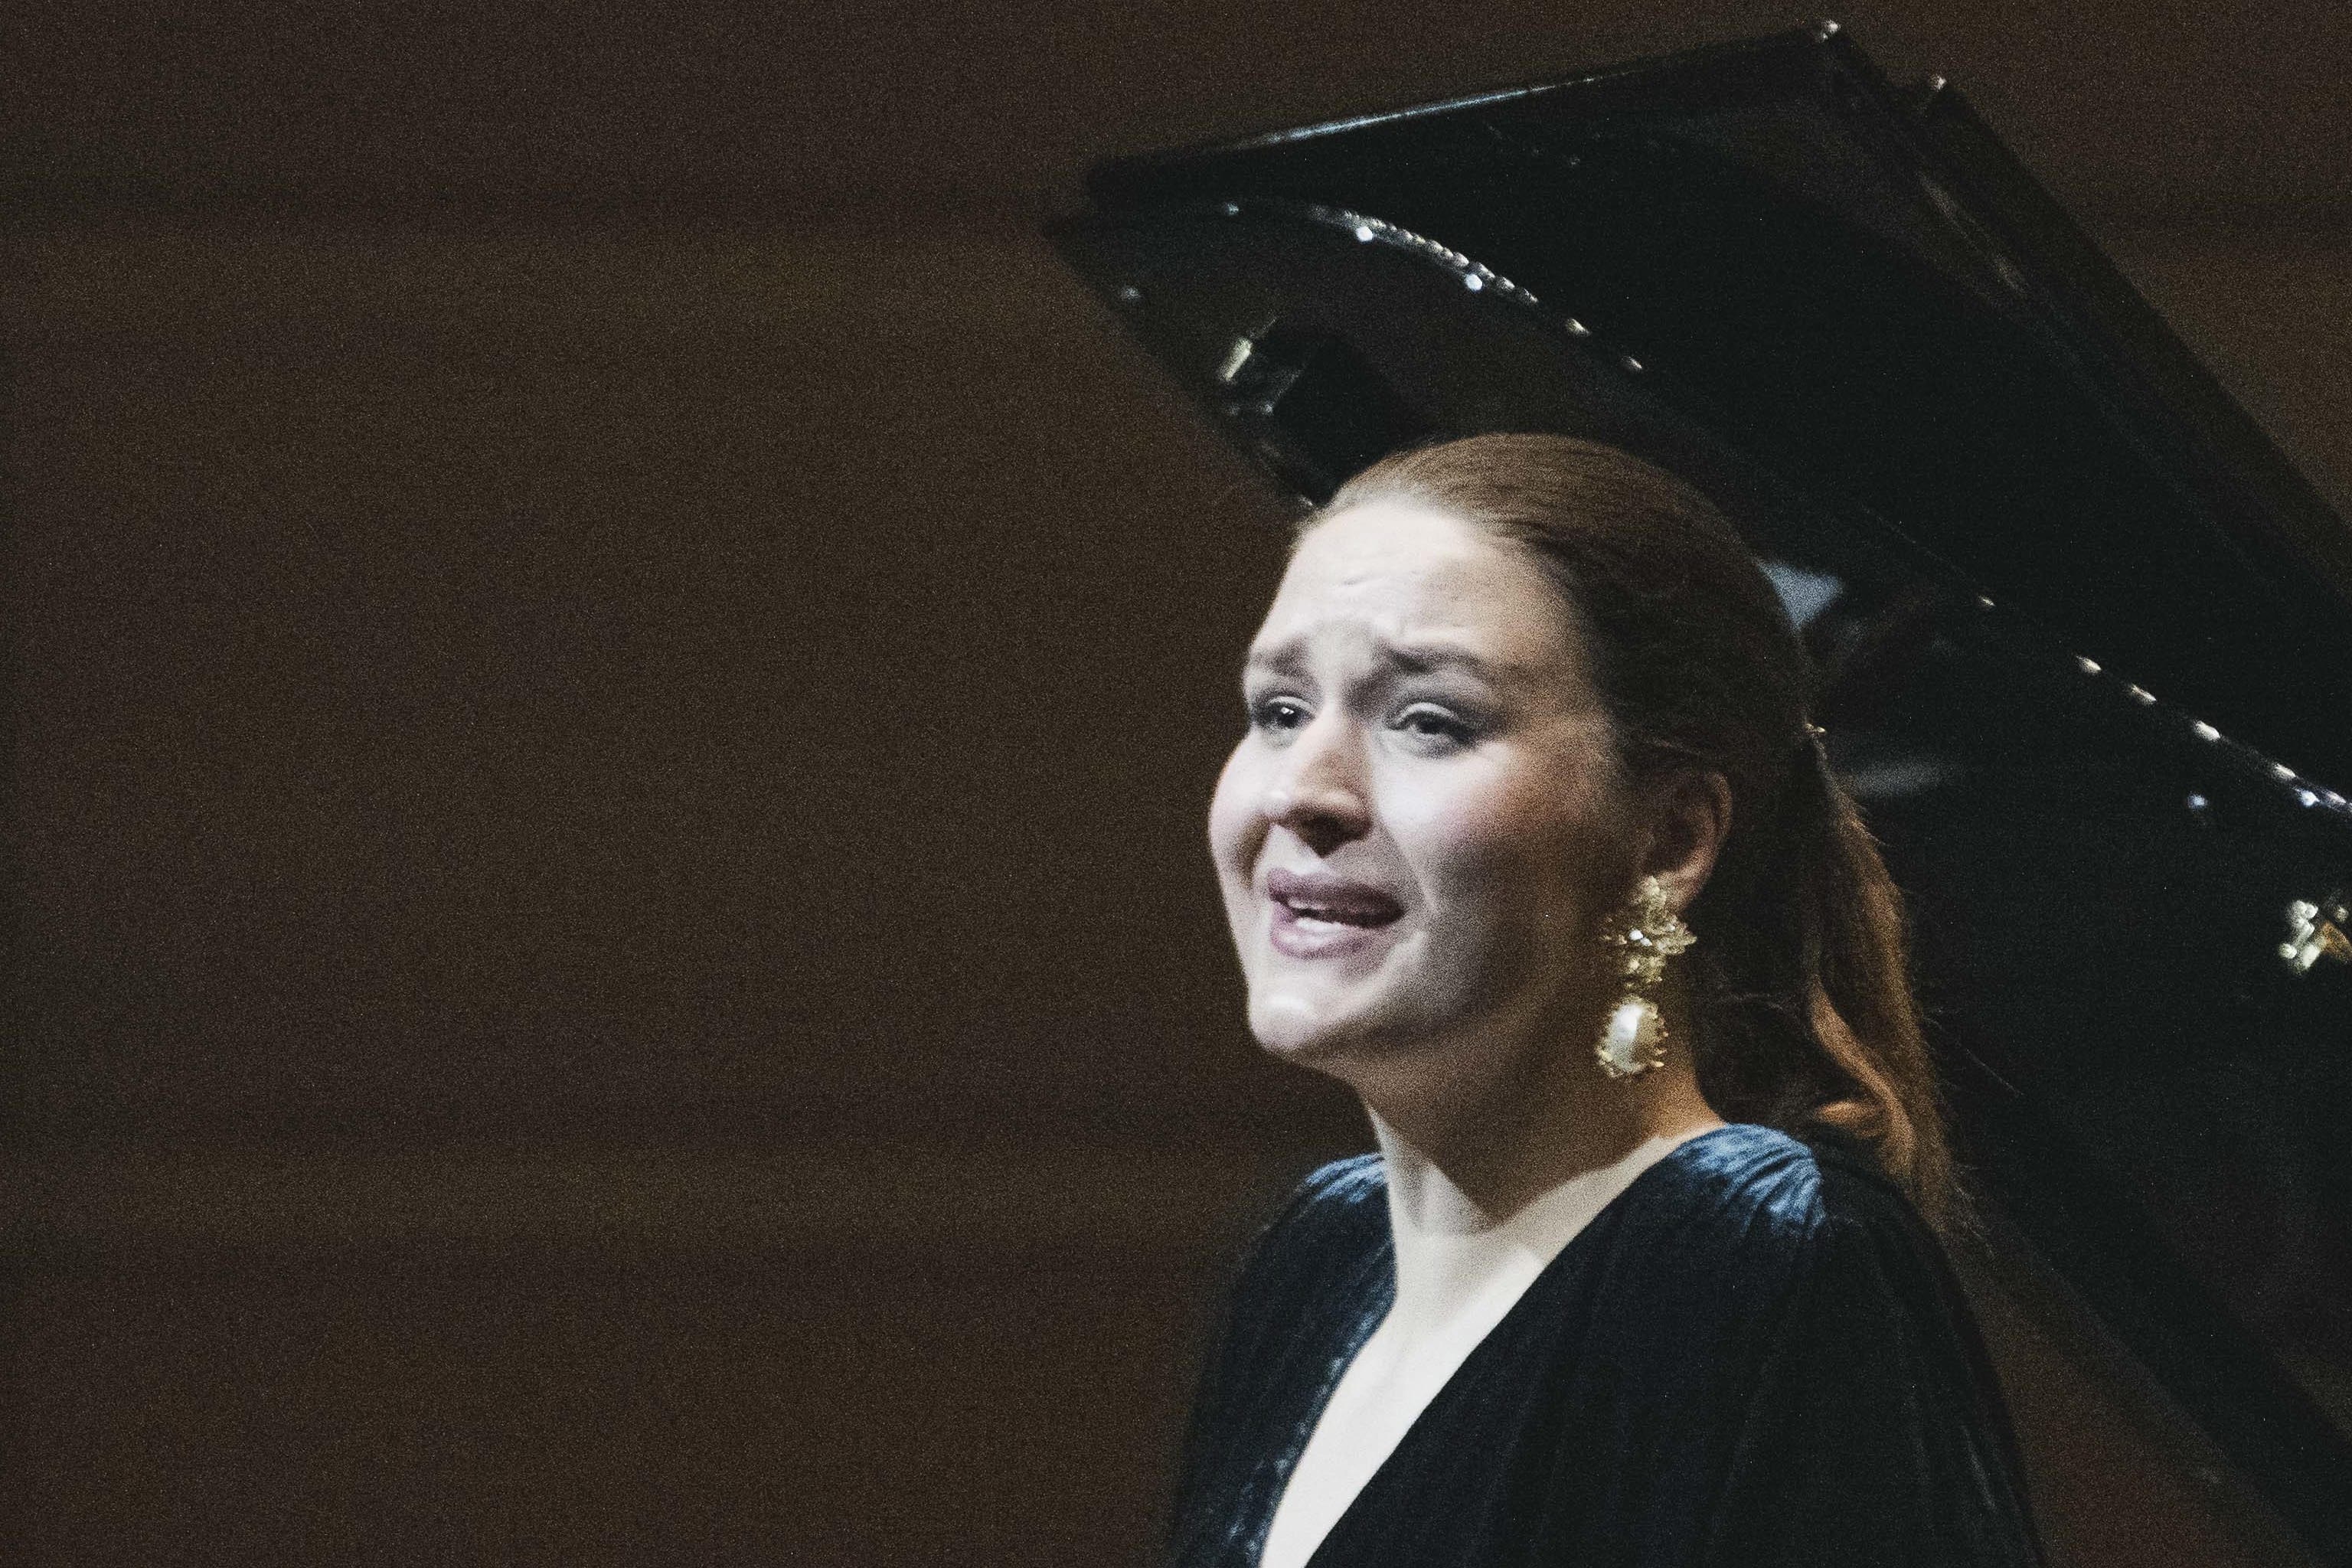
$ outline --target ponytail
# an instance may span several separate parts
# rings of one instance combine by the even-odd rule
[[[1832,773],[1818,740],[1806,734],[1785,749],[1781,775],[1728,841],[1710,879],[1686,917],[1702,940],[1693,953],[1696,1004],[1702,1020],[1695,1047],[1700,1090],[1726,1119],[1771,1125],[1801,1136],[1827,1128],[1858,1143],[1938,1232],[1967,1223],[1945,1130],[1946,1112],[1910,979],[1906,907],[1857,807]]]
[[[1811,858],[1802,898],[1811,908],[1803,924],[1810,937],[1800,957],[1810,1039],[1853,1089],[1811,1109],[1808,1120],[1846,1131],[1873,1150],[1879,1163],[1939,1231],[1963,1223],[1962,1203],[1945,1132],[1946,1112],[1910,978],[1910,932],[1906,907],[1856,805],[1835,778],[1815,743],[1817,755],[1793,771],[1806,779],[1801,794],[1823,817],[1819,853]]]

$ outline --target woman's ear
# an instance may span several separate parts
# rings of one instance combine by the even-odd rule
[[[1648,848],[1641,871],[1658,878],[1677,910],[1686,910],[1699,894],[1712,872],[1731,826],[1732,795],[1725,775],[1713,771],[1687,770],[1668,776],[1661,783],[1653,802]]]

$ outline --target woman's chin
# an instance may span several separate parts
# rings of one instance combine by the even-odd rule
[[[1265,1032],[1256,1032],[1257,1043],[1265,1054],[1276,1060],[1298,1066],[1314,1067],[1344,1051],[1344,1046],[1324,1035],[1293,1036],[1272,1036]]]
[[[1307,1067],[1318,1067],[1366,1049],[1370,1040],[1363,1018],[1334,1016],[1327,1009],[1308,1006],[1294,998],[1274,998],[1252,1007],[1251,1029],[1261,1048],[1275,1058]]]

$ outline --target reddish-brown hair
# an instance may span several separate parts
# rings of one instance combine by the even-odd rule
[[[1720,773],[1733,795],[1732,824],[1711,878],[1685,917],[1700,940],[1687,960],[1698,1026],[1693,1047],[1700,1089],[1721,1115],[1801,1134],[1810,1126],[1833,1126],[1858,1139],[1933,1225],[1948,1229],[1962,1215],[1939,1089],[1909,976],[1906,909],[1860,813],[1807,734],[1812,673],[1808,655],[1770,582],[1724,513],[1689,484],[1612,446],[1553,435],[1491,435],[1414,449],[1386,458],[1349,482],[1297,531],[1348,507],[1377,499],[1408,500],[1461,518],[1529,550],[1576,613],[1617,738],[1622,775],[1635,789],[1681,768]]]

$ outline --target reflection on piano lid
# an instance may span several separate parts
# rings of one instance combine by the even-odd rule
[[[1432,437],[1546,428],[1598,437],[1655,458],[1711,489],[1740,521],[1821,664],[1832,761],[1866,807],[1918,910],[1920,962],[1969,1162],[2018,1269],[2033,1269],[2313,1560],[2352,1564],[2352,935],[2342,913],[2352,858],[2352,535],[1949,89],[1893,89],[1843,35],[1825,26],[1527,89],[1101,166],[1055,242],[1224,431],[1288,490],[1313,500],[1385,450]]]

